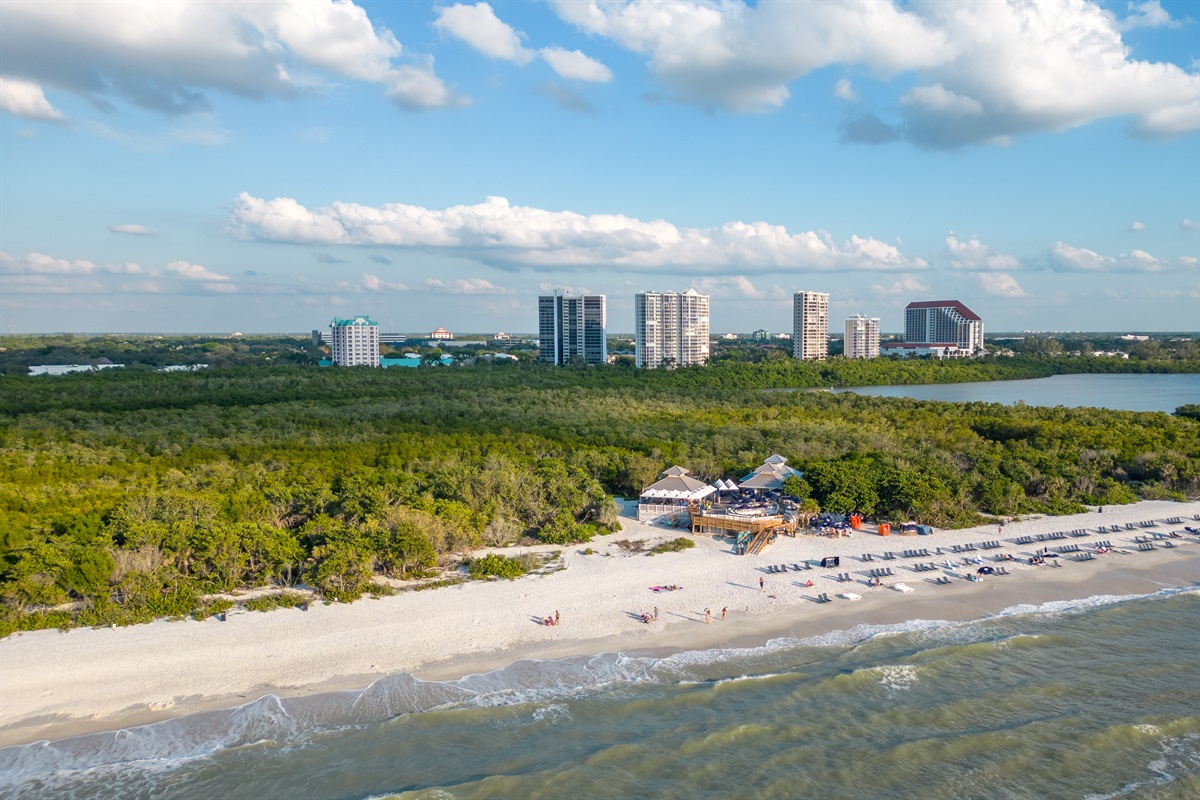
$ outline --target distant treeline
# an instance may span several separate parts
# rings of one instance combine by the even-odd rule
[[[455,562],[472,548],[527,540],[566,543],[611,530],[617,518],[611,495],[634,496],[671,464],[681,464],[703,479],[740,478],[775,452],[806,473],[801,490],[824,508],[947,525],[972,524],[982,514],[1061,513],[1144,498],[1180,498],[1200,494],[1200,424],[1190,417],[1100,410],[939,403],[814,392],[770,392],[762,389],[1015,378],[1054,373],[1058,359],[1021,359],[975,362],[862,362],[731,364],[671,371],[508,364],[400,370],[257,366],[176,373],[117,371],[50,377],[0,376],[0,633],[27,627],[122,623],[212,610],[205,596],[246,587],[306,584],[335,600],[380,590],[377,576],[414,577]]]

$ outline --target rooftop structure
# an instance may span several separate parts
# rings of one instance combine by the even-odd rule
[[[905,342],[911,344],[918,343],[929,344],[952,343],[969,355],[984,354],[984,328],[982,319],[958,300],[942,300],[938,301],[923,301],[910,303],[905,310]]]
[[[638,519],[642,521],[685,510],[690,502],[698,502],[717,492],[717,488],[689,476],[687,469],[677,466],[673,466],[662,473],[662,478],[644,489],[639,496]]]
[[[802,291],[794,294],[794,308],[793,357],[803,360],[826,360],[828,353],[828,315],[829,293]]]
[[[428,339],[433,340],[454,340],[454,334],[443,327],[440,326],[429,334]]]
[[[783,481],[790,477],[802,477],[802,472],[787,466],[787,459],[777,454],[765,460],[763,464],[739,482],[739,488],[744,490],[769,491],[782,489]]]

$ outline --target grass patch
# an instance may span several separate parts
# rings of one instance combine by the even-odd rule
[[[695,547],[695,543],[692,539],[685,537],[678,537],[678,538],[658,544],[651,548],[648,553],[649,555],[673,552],[680,552]]]

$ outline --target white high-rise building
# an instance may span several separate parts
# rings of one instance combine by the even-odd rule
[[[586,364],[603,364],[607,362],[606,335],[606,297],[602,295],[573,296],[557,293],[539,297],[539,345],[541,361],[558,365],[567,365],[581,358]]]
[[[379,327],[377,323],[365,316],[344,319],[334,318],[330,325],[330,341],[333,363],[338,366],[355,366],[364,365],[378,367],[380,363],[379,334]]]
[[[666,293],[644,292],[635,295],[635,315],[636,363],[638,367],[653,368],[661,366],[689,366],[706,364],[710,354],[710,297],[690,290],[682,293],[670,292]]]
[[[803,360],[826,360],[828,353],[828,315],[829,293],[802,291],[794,294],[793,357]]]
[[[846,319],[844,326],[844,357],[849,358],[878,358],[880,353],[880,318],[870,318],[857,313]]]

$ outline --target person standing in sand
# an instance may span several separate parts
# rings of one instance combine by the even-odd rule
[[[721,611],[722,615],[722,619],[724,622],[727,618],[727,607],[723,607]]]
[[[764,583],[765,583],[764,579],[761,575],[759,579],[760,588],[760,592],[761,592],[765,591],[764,587]]]
[[[558,610],[556,610],[554,616],[554,623],[557,627],[560,621],[560,615]]]
[[[657,606],[653,608],[653,619],[657,620],[659,617],[659,610]]]
[[[706,624],[709,624],[711,621],[711,613],[709,607],[704,610]]]

